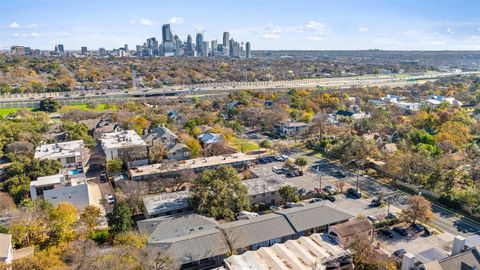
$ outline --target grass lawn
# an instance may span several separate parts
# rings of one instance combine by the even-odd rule
[[[229,146],[234,148],[235,149],[239,152],[247,153],[251,151],[257,150],[259,149],[259,145],[256,142],[248,140],[236,138],[233,139],[228,142],[228,144]]]
[[[3,117],[7,115],[15,112],[19,110],[33,110],[33,108],[3,108],[1,109],[0,110],[0,116]]]
[[[88,105],[86,104],[74,105],[67,105],[62,107],[59,111],[62,112],[67,112],[68,110],[75,109],[87,110],[96,111],[98,112],[106,110],[106,104],[102,103],[101,103],[99,104],[98,104],[97,108],[93,109],[88,108]],[[113,106],[113,108],[108,110],[116,110],[116,106]]]

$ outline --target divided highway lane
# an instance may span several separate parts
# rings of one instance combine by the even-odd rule
[[[127,97],[162,96],[160,95],[172,96],[205,94],[205,92],[225,92],[243,90],[262,90],[266,89],[273,90],[281,90],[293,88],[312,87],[319,85],[323,87],[346,87],[371,85],[388,86],[396,86],[416,83],[418,79],[424,81],[429,80],[434,80],[443,77],[455,75],[461,75],[480,74],[480,72],[465,72],[461,73],[443,73],[416,75],[412,75],[408,77],[399,78],[392,75],[376,76],[350,77],[344,77],[317,79],[310,79],[286,81],[246,82],[211,83],[192,85],[184,85],[161,88],[149,89],[132,89],[128,91],[117,89],[91,90],[80,91],[60,92],[45,93],[39,94],[34,93],[30,94],[12,94],[0,95],[0,102],[15,102],[38,101],[49,97],[57,99],[88,99],[102,97]]]

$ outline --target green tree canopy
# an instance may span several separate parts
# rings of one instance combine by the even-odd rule
[[[130,209],[126,203],[122,202],[116,204],[113,210],[113,212],[107,215],[108,223],[110,230],[111,235],[114,235],[127,232],[131,230],[133,226],[132,214]]]
[[[229,166],[220,166],[219,168],[205,171],[197,177],[193,184],[191,191],[192,192],[191,203],[193,207],[198,213],[207,214],[218,219],[235,220],[235,215],[241,211],[249,209],[248,191],[246,186],[242,184],[236,170]]]

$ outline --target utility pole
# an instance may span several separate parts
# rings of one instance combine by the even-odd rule
[[[322,178],[323,176],[320,172],[320,167],[317,167],[317,172],[319,175],[319,188],[321,192],[322,189]]]

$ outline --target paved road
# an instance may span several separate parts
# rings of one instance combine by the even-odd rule
[[[35,102],[47,98],[52,98],[64,100],[82,100],[104,98],[132,98],[161,96],[168,97],[180,97],[221,93],[227,93],[240,90],[284,90],[292,88],[306,88],[320,86],[328,88],[345,88],[355,86],[400,86],[415,83],[422,83],[435,80],[439,78],[455,75],[461,75],[480,74],[480,72],[464,72],[462,73],[442,73],[413,75],[401,78],[390,75],[379,76],[377,75],[357,77],[345,77],[318,79],[312,79],[288,81],[252,82],[240,82],[214,83],[194,85],[168,86],[168,87],[152,89],[139,89],[135,88],[130,90],[111,89],[61,92],[44,93],[40,94],[35,93],[23,94],[12,94],[0,95],[0,103],[27,102]]]
[[[436,227],[450,233],[457,235],[467,236],[475,234],[480,234],[480,223],[470,218],[455,212],[441,205],[434,203],[432,207],[435,217],[432,223]],[[358,176],[361,191],[373,197],[381,193],[382,193],[386,201],[390,201],[392,205],[401,209],[405,208],[405,202],[410,195],[403,192],[393,187],[380,184],[373,178],[366,176]],[[357,175],[354,173],[325,158],[322,159],[300,152],[291,155],[294,157],[297,156],[303,156],[308,159],[310,165],[318,165],[322,174],[327,175],[334,175],[336,171],[343,171],[347,176],[341,179],[354,186],[357,181]]]

